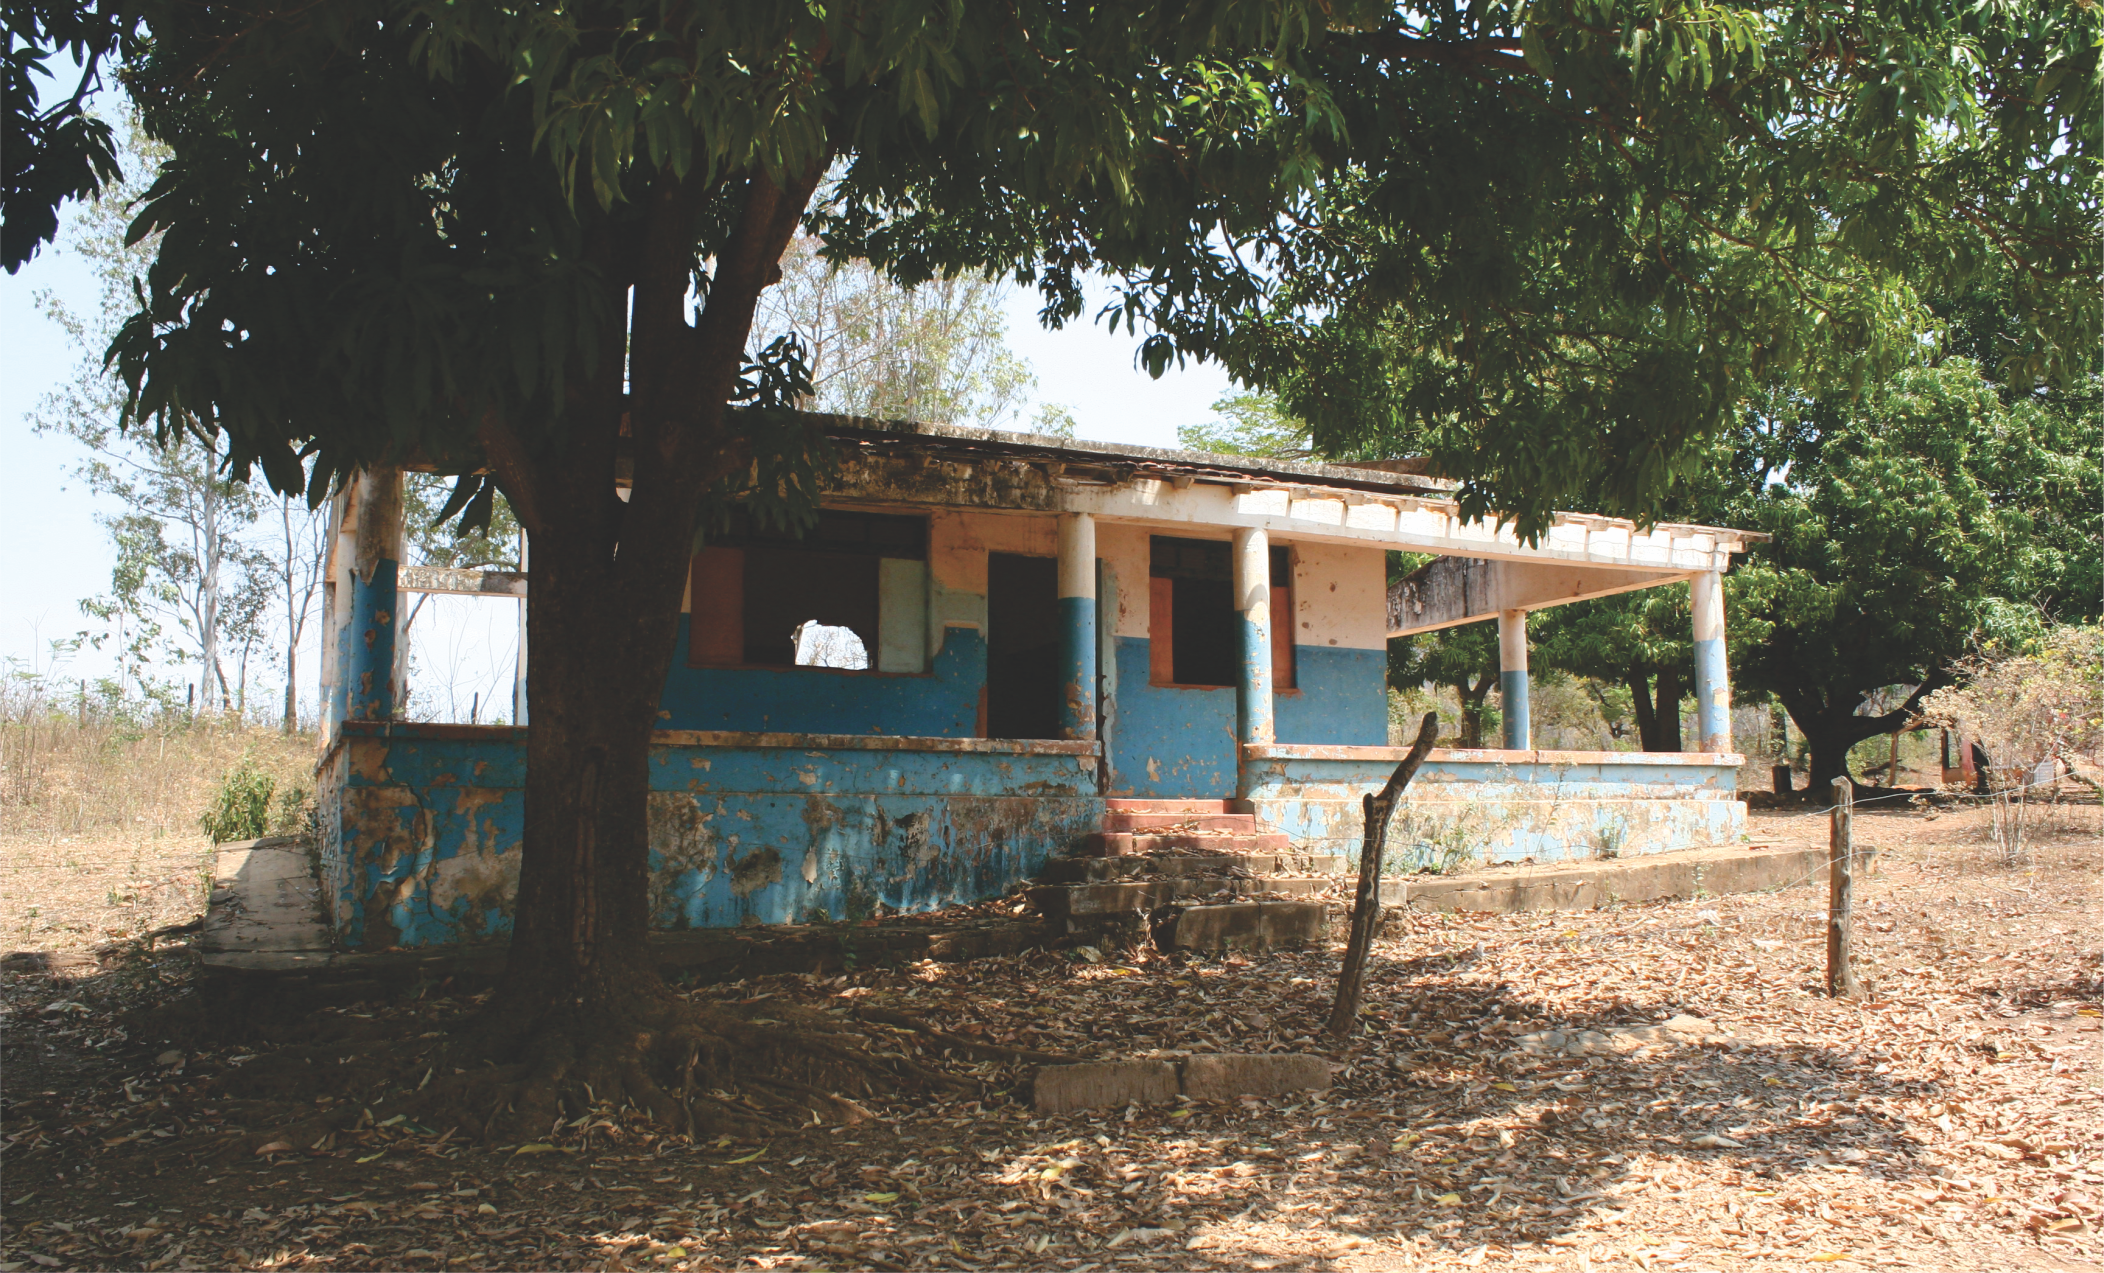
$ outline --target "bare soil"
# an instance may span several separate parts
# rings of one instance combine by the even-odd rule
[[[137,1012],[200,993],[185,950],[119,942],[90,967],[3,974],[5,1186],[0,1198],[0,1269],[260,1269],[1199,1268],[1344,1270],[1524,1267],[1579,1270],[2104,1269],[2104,947],[2099,806],[2065,803],[2036,817],[2028,862],[2001,863],[1979,808],[1940,812],[1896,803],[1858,808],[1857,842],[1880,852],[1858,881],[1856,945],[1871,994],[1851,1003],[1823,995],[1824,883],[1773,893],[1519,916],[1407,915],[1374,947],[1361,1034],[1339,1046],[1319,1033],[1336,974],[1336,949],[1200,960],[1114,950],[859,970],[841,977],[776,976],[692,992],[743,1009],[896,1010],[985,1043],[1104,1059],[1180,1051],[1317,1051],[1338,1064],[1335,1089],[1320,1098],[1146,1107],[1039,1119],[1027,1104],[1029,1065],[958,1057],[902,1031],[897,1049],[981,1084],[955,1098],[870,1099],[868,1118],[742,1141],[674,1136],[631,1111],[603,1107],[527,1143],[477,1146],[409,1120],[256,1155],[238,1092],[242,1074],[268,1071],[272,1042],[176,1044],[141,1031]],[[1680,1013],[1705,1018],[1730,1037],[1605,1056],[1531,1055],[1518,1037],[1661,1021]],[[307,1017],[443,1026],[476,1006],[441,983],[380,1000],[307,1005]],[[1788,810],[1752,816],[1763,843],[1824,842],[1825,819]],[[317,1106],[384,1097],[349,1085]]]

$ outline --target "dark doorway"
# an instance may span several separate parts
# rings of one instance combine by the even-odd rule
[[[989,738],[1048,739],[1060,737],[1060,685],[1063,666],[1055,559],[999,553],[989,554],[988,615],[987,729]]]

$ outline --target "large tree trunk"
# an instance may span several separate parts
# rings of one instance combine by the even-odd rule
[[[1632,662],[1625,676],[1625,685],[1630,693],[1632,713],[1636,725],[1640,751],[1651,751],[1656,738],[1655,715],[1649,674],[1640,663]]]
[[[1659,669],[1656,675],[1656,704],[1654,712],[1656,743],[1647,746],[1647,750],[1663,752],[1678,752],[1683,751],[1681,703],[1683,691],[1679,666],[1669,665]]]
[[[1484,706],[1490,686],[1497,681],[1496,671],[1485,674],[1477,674],[1472,685],[1467,681],[1457,682],[1455,686],[1459,700],[1461,718],[1459,744],[1464,749],[1474,749],[1483,747]]]
[[[600,1099],[632,1099],[666,1117],[688,1102],[669,1099],[668,1050],[683,1053],[690,1085],[700,1056],[712,1081],[728,1080],[726,1057],[757,1052],[751,1040],[737,1048],[701,1030],[658,975],[647,950],[649,757],[658,704],[673,656],[688,560],[703,490],[745,460],[728,454],[725,415],[752,322],[753,308],[816,181],[785,191],[754,177],[732,246],[718,259],[702,321],[690,328],[683,317],[694,200],[690,191],[656,199],[645,234],[601,238],[602,271],[612,280],[634,277],[632,308],[613,298],[600,349],[617,351],[574,379],[559,441],[536,454],[521,431],[486,419],[482,436],[491,467],[534,542],[527,638],[532,654],[533,723],[528,733],[521,873],[506,973],[480,1027],[483,1054],[525,1067],[514,1119],[520,1130],[539,1131],[568,1092],[587,1085]],[[634,479],[625,502],[615,492],[622,446],[632,446]]]
[[[1867,692],[1778,691],[1777,696],[1807,741],[1808,789],[1814,799],[1828,798],[1833,780],[1847,777],[1853,786],[1858,786],[1848,766],[1848,754],[1855,745],[1867,739],[1891,733],[1913,720],[1923,699],[1951,681],[1940,672],[1922,683],[1898,709],[1875,716],[1855,714]]]

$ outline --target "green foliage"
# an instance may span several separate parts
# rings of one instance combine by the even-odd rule
[[[238,763],[223,776],[200,819],[201,828],[214,844],[259,838],[268,833],[271,822],[271,808],[276,780],[250,755],[244,755]]]
[[[12,275],[56,234],[61,203],[91,195],[119,178],[117,139],[108,124],[86,113],[86,100],[98,82],[102,62],[128,43],[133,30],[125,6],[70,3],[65,0],[10,0],[4,7],[5,57],[0,63],[0,214],[0,264]],[[59,99],[48,102],[38,80],[55,80],[53,61],[67,59],[81,66],[80,78]]]
[[[1530,665],[1590,679],[1594,683],[1620,687],[1616,703],[1636,725],[1641,749],[1649,751],[1680,751],[1682,694],[1692,685],[1692,624],[1686,588],[1676,585],[1616,595],[1543,610],[1529,616]],[[1600,699],[1604,715],[1608,700]]]
[[[781,262],[783,278],[763,295],[755,324],[756,337],[794,333],[806,343],[812,392],[796,406],[836,414],[1007,429],[1037,378],[1007,344],[1002,306],[1008,289],[996,281],[970,274],[938,277],[908,289],[861,261],[826,261],[818,239],[805,234],[792,241]]]
[[[2096,512],[2104,502],[2104,419],[2093,411],[2069,417],[2027,398],[2009,405],[1970,360],[1953,358],[1940,365],[1908,370],[1863,406],[1819,400],[1781,400],[1749,422],[1731,468],[1743,494],[1730,504],[1740,523],[1770,533],[1729,580],[1735,676],[1745,687],[1774,693],[1811,740],[1814,784],[1837,776],[1848,746],[1901,724],[1924,696],[1951,682],[1951,664],[1980,642],[2013,643],[2038,630],[2043,605],[2095,599],[2067,596],[2068,580],[2096,577]],[[1870,691],[1895,683],[1919,686],[1912,699],[1890,713],[1856,714]]]
[[[300,836],[312,834],[315,805],[311,791],[295,782],[280,787],[275,776],[251,753],[244,753],[235,765],[225,773],[211,795],[207,809],[200,817],[200,827],[214,844],[259,838],[267,835]]]
[[[1497,686],[1500,667],[1496,623],[1479,621],[1412,637],[1393,638],[1388,642],[1387,683],[1391,688],[1404,691],[1428,683],[1454,688],[1459,698],[1461,718],[1456,724],[1457,746],[1468,748],[1495,745],[1502,714],[1486,703],[1489,691]]]
[[[1918,355],[1924,293],[1957,287],[2004,257],[2016,262],[2009,317],[2023,336],[2010,368],[2016,383],[2070,381],[2096,344],[2098,57],[2104,12],[2082,0],[2024,6],[1886,2],[1773,6],[1560,0],[1401,12],[1321,44],[1307,69],[1335,100],[1353,143],[1284,226],[1265,224],[1234,237],[1235,252],[1133,280],[1126,302],[1171,332],[1179,349],[1217,355],[1246,380],[1274,388],[1326,456],[1429,456],[1462,486],[1467,511],[1511,513],[1523,534],[1538,533],[1553,507],[1578,507],[1652,520],[1700,474],[1707,444],[1729,428],[1745,398],[1778,376],[1825,397],[1862,392]],[[1240,284],[1252,299],[1223,305]]]
[[[1204,453],[1302,459],[1312,456],[1307,425],[1284,411],[1275,394],[1244,392],[1223,395],[1210,405],[1217,418],[1200,424],[1179,426],[1177,433],[1179,447]]]

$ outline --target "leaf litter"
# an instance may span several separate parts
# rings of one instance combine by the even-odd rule
[[[199,1080],[267,1060],[267,1044],[236,1052],[128,1036],[127,1009],[192,990],[183,952],[129,947],[97,977],[10,974],[0,992],[7,1066],[0,1272],[47,1268],[1112,1269],[1122,1267],[1364,1269],[1522,1266],[1654,1270],[1916,1267],[2089,1268],[2104,1255],[2104,1092],[2096,808],[2077,805],[2069,834],[2042,842],[2027,869],[1994,866],[1974,813],[1858,812],[1858,840],[1882,851],[1875,871],[1858,874],[1858,950],[1870,996],[1844,1003],[1823,996],[1824,894],[1818,888],[1558,913],[1396,916],[1374,949],[1360,1031],[1340,1045],[1321,1034],[1336,971],[1335,948],[1197,960],[1122,949],[861,970],[842,977],[776,976],[693,992],[924,1020],[969,1050],[899,1027],[895,1045],[982,1080],[977,1100],[869,1102],[869,1120],[746,1142],[666,1136],[630,1110],[600,1108],[526,1145],[475,1145],[403,1118],[359,1126],[315,1144],[228,1155],[229,1132],[266,1129],[278,1106],[197,1094]],[[1317,1051],[1337,1065],[1333,1090],[1299,1098],[1163,1105],[1040,1118],[1027,1106],[1030,1066],[1002,1049],[1111,1059],[1220,1051]],[[351,1017],[457,1017],[478,1001],[440,988],[327,1010]],[[1762,842],[1823,836],[1819,821],[1756,813]]]

